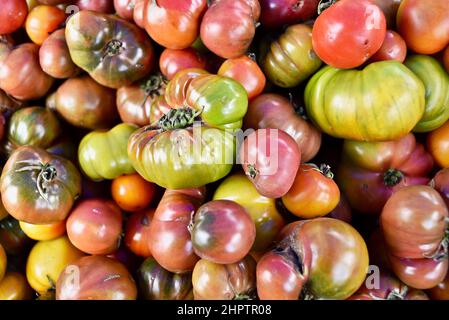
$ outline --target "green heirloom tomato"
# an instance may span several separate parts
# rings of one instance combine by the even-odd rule
[[[415,127],[414,132],[427,132],[435,130],[445,123],[449,118],[449,75],[438,61],[432,57],[424,55],[414,55],[408,57],[405,62],[405,65],[409,68],[421,79],[424,84],[426,92],[426,103],[424,115]]]
[[[136,171],[144,178],[165,188],[174,189],[195,188],[219,180],[229,173],[233,165],[235,157],[235,138],[232,132],[204,126],[189,126],[195,117],[191,108],[173,109],[159,121],[160,128],[150,126],[144,127],[135,132],[130,138],[128,146],[128,155]],[[189,118],[184,125],[174,123],[178,120],[183,121]]]
[[[146,75],[152,68],[154,61],[153,48],[149,38],[144,31],[133,24],[114,16],[88,11],[80,11],[69,19],[66,28],[66,40],[73,62],[92,76],[98,82],[106,87],[117,88],[130,84]]]
[[[314,75],[307,85],[305,92],[305,104],[308,115],[321,130],[334,137],[360,141],[381,141],[394,140],[402,137],[409,133],[423,116],[425,107],[425,88],[422,82],[414,73],[398,61],[383,61],[370,64],[362,70],[352,70],[338,69],[327,66]]]
[[[85,136],[80,143],[78,151],[78,157],[80,166],[82,170],[87,176],[93,180],[113,179],[121,175],[134,173],[135,171],[128,158],[127,151],[128,140],[132,133],[136,130],[137,126],[122,123],[107,131],[93,131]]]
[[[75,166],[68,160],[51,154],[40,148],[31,146],[22,146],[15,150],[9,158],[3,169],[0,184],[1,197],[4,205],[9,214],[18,220],[33,224],[50,224],[64,220],[67,216],[75,200],[81,192],[81,177]]]

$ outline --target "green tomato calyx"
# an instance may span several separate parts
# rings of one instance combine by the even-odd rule
[[[400,171],[396,169],[390,168],[384,174],[383,180],[385,185],[391,187],[392,187],[400,183],[404,178],[404,174]]]
[[[140,87],[145,93],[147,97],[149,97],[153,98],[162,94],[161,90],[163,87],[167,82],[167,80],[162,74],[158,73],[159,74],[152,75],[146,79],[146,80],[141,83]]]
[[[247,171],[246,175],[250,177],[250,178],[254,180],[258,175],[259,174],[259,170],[255,167],[255,164],[248,164],[247,167]]]
[[[106,44],[105,48],[105,52],[103,58],[107,57],[106,56],[110,57],[118,55],[122,51],[123,47],[123,43],[121,41],[114,39],[113,39]]]
[[[323,11],[324,11],[330,7],[338,1],[339,0],[321,0],[319,3],[317,10],[318,14],[319,15],[323,13]]]
[[[196,112],[190,108],[186,107],[179,109],[172,109],[159,120],[158,123],[159,127],[164,130],[182,129],[192,125],[197,117],[201,114],[201,110]]]

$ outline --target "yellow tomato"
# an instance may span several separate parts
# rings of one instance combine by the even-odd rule
[[[7,257],[2,245],[0,243],[0,281],[2,280],[5,274],[7,263]]]
[[[21,228],[26,235],[30,238],[38,241],[42,241],[55,239],[65,234],[66,228],[66,220],[58,222],[51,224],[43,224],[41,225],[31,224],[24,222],[19,222]]]
[[[26,273],[27,279],[32,288],[40,294],[46,294],[49,290],[54,289],[54,286],[57,281],[60,274],[65,267],[85,255],[71,244],[67,236],[64,236],[53,240],[40,241],[33,247],[28,257],[26,268]]]
[[[0,300],[28,300],[32,298],[32,291],[25,277],[21,274],[17,272],[8,272],[0,283]]]

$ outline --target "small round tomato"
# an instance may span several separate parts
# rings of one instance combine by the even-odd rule
[[[45,5],[41,5],[36,7],[28,14],[25,25],[26,30],[28,35],[33,42],[39,45],[43,43],[53,31],[57,30],[66,19],[66,15],[64,11],[56,7],[52,6]]]
[[[380,49],[371,57],[370,61],[372,62],[388,60],[396,60],[400,62],[404,62],[407,54],[407,47],[405,42],[403,38],[396,32],[391,30],[387,30],[384,41]]]
[[[282,197],[282,202],[289,211],[299,217],[306,219],[323,216],[329,213],[338,205],[340,198],[340,192],[338,187],[333,179],[333,175],[328,165],[321,165],[319,169],[316,165],[307,164],[301,165],[291,188],[286,195]]]
[[[243,169],[261,195],[271,198],[278,198],[284,196],[289,190],[293,184],[300,164],[301,154],[295,140],[289,135],[282,130],[274,129],[259,129],[247,136],[242,145],[239,152],[239,158],[242,165]]]
[[[193,48],[189,47],[189,48],[179,50],[171,49],[165,49],[160,56],[159,62],[159,66],[162,73],[168,80],[171,80],[177,72],[185,69],[192,68],[206,69],[206,61],[204,57],[200,52]]]
[[[54,290],[55,286],[60,274],[65,267],[85,255],[72,245],[67,237],[64,236],[53,240],[38,242],[32,249],[28,257],[26,268],[26,275],[28,282],[32,288],[40,294],[43,295],[50,291]]]
[[[449,121],[440,127],[429,134],[427,138],[427,147],[430,153],[435,161],[437,165],[443,168],[449,167]]]
[[[350,69],[360,66],[380,49],[385,38],[386,28],[386,21],[385,16],[380,8],[369,0],[361,0],[357,1],[349,0],[342,0],[337,2],[323,12],[316,20],[313,27],[312,38],[313,48],[317,55],[326,63],[336,68]]]
[[[0,281],[2,280],[4,276],[6,271],[7,261],[7,257],[2,245],[0,243]]]
[[[28,11],[27,4],[25,0],[2,0],[0,4],[0,21],[3,21],[0,25],[0,34],[9,34],[15,31],[20,28],[23,24],[26,18]]]
[[[219,75],[231,78],[239,82],[246,90],[248,94],[248,98],[251,99],[259,95],[263,92],[266,83],[266,79],[264,74],[258,65],[254,60],[249,57],[244,55],[240,57],[226,60],[221,66],[218,71],[218,75]]]
[[[192,218],[190,229],[193,247],[196,254],[202,258],[216,263],[225,264],[235,263],[245,257],[249,252],[254,242],[256,234],[255,225],[247,211],[240,205],[235,202],[228,200],[213,200],[201,206]]]
[[[5,276],[0,282],[0,301],[9,300],[30,300],[32,297],[32,290],[29,285],[25,277],[21,273],[15,272],[8,272]]]
[[[51,224],[31,224],[24,222],[19,222],[19,224],[24,233],[30,238],[34,240],[41,241],[50,240],[55,239],[63,235],[66,231],[66,221],[65,220]]]
[[[143,179],[139,174],[135,173],[136,174],[123,175],[116,178],[112,181],[111,190],[112,197],[121,209],[132,212],[138,211],[146,208],[151,202],[155,196],[156,188],[154,184]]]
[[[109,200],[95,199],[88,199],[80,202],[71,213],[67,221],[67,233],[70,240],[77,248],[87,253],[100,255],[110,253],[116,250],[119,246],[122,229],[122,214],[120,209],[116,204]]]
[[[127,247],[135,254],[142,257],[146,258],[152,256],[150,248],[150,225],[153,218],[154,213],[154,209],[149,209],[139,212],[133,213],[127,221],[125,229],[125,236],[124,241]]]

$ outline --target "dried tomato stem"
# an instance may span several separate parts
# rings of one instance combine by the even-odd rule
[[[339,0],[321,0],[318,6],[317,13],[318,11],[318,15],[319,15],[324,11],[337,2]]]
[[[392,169],[388,169],[384,174],[383,180],[385,185],[388,186],[392,187],[398,184],[403,180],[404,176],[404,174],[400,171],[396,169],[390,168]]]
[[[158,122],[159,127],[164,130],[181,129],[190,126],[194,123],[195,119],[202,111],[195,112],[191,108],[185,107],[187,108],[176,109],[172,109],[166,114],[162,117],[160,119]]]

